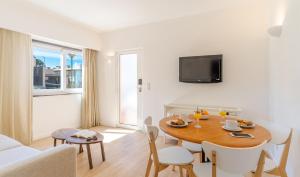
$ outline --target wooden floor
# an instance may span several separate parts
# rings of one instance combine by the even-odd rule
[[[125,129],[117,128],[97,127],[92,130],[94,130],[103,134],[104,136],[104,145],[106,157],[106,161],[102,162],[100,146],[97,144],[91,146],[92,155],[94,168],[90,171],[86,152],[84,148],[84,153],[78,154],[77,163],[77,177],[144,177],[149,153],[148,141],[146,137],[142,132]],[[33,143],[32,147],[38,149],[43,150],[53,146],[53,138],[46,138]],[[171,167],[170,167],[160,173],[159,172],[159,177],[179,177],[178,168],[176,171],[172,171]],[[176,142],[171,143],[167,145],[164,142],[163,138],[159,137],[156,144],[158,149],[164,147],[176,144]],[[199,161],[199,154],[195,154],[195,161]],[[263,177],[275,177],[271,175],[267,175]],[[153,167],[150,176],[151,177],[153,176]]]
[[[104,135],[104,145],[106,157],[106,161],[102,163],[101,157],[101,153],[99,144],[91,146],[94,169],[90,170],[89,167],[86,151],[85,149],[84,153],[78,154],[77,169],[78,177],[143,177],[145,173],[147,160],[149,153],[148,141],[146,137],[142,132],[124,129],[117,128],[99,127],[92,129],[99,132]],[[32,147],[42,150],[53,146],[53,140],[50,138],[46,138],[33,143]],[[175,172],[171,170],[171,166],[169,168],[160,173],[158,177],[179,177],[178,168]],[[157,147],[160,148],[167,146],[164,142],[161,136],[157,141]],[[153,176],[153,170],[150,175]],[[197,153],[195,157],[199,156]]]

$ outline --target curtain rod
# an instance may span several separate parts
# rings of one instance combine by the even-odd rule
[[[66,46],[53,43],[42,41],[34,39],[32,39],[33,42],[38,43],[45,44],[46,45],[50,45],[66,49],[68,49],[76,51],[82,52],[82,49],[75,48]]]

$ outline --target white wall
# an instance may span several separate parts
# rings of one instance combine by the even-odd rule
[[[17,0],[0,0],[0,28],[4,28],[16,31],[39,36],[72,44],[75,44],[79,46],[96,49],[99,50],[101,47],[101,43],[99,34],[84,27],[54,14],[47,11],[39,8],[32,5],[27,1]]]
[[[300,0],[277,0],[280,5],[285,6],[285,1],[287,4],[287,9],[285,19],[283,23],[283,31],[280,38],[272,38],[270,45],[270,80],[271,96],[270,98],[271,102],[270,107],[272,116],[275,122],[278,122],[280,125],[294,128],[295,132],[289,157],[288,168],[289,177],[298,177],[300,173],[300,155],[299,151],[300,147],[300,121],[299,117],[300,105],[300,64],[299,55],[300,47],[299,43],[300,39],[300,10]],[[281,14],[283,11],[274,11],[272,15],[274,17]]]
[[[35,38],[44,40],[45,39],[51,42],[56,42],[60,44],[86,48],[90,48],[98,50],[101,48],[101,44],[100,35],[96,32],[73,22],[69,20],[56,15],[34,6],[27,1],[17,0],[0,0],[0,28],[4,28],[32,35]],[[33,137],[35,140],[43,137],[50,136],[51,132],[59,128],[67,128],[65,127],[75,128],[79,127],[81,113],[80,109],[81,101],[81,97],[78,95],[66,95],[68,96],[35,97],[33,100]]]
[[[143,116],[152,115],[157,123],[163,116],[163,105],[173,102],[206,105],[214,105],[240,107],[244,110],[244,114],[245,118],[257,118],[268,119],[268,67],[267,62],[268,52],[268,39],[266,34],[268,21],[268,17],[265,4],[260,2],[249,6],[212,12],[195,16],[181,18],[164,22],[151,24],[120,30],[102,35],[103,43],[103,52],[102,60],[99,61],[98,68],[100,76],[99,82],[101,106],[101,113],[102,123],[109,125],[114,125],[117,121],[116,57],[110,57],[106,56],[107,52],[124,50],[134,48],[143,48],[142,69],[142,73],[144,81],[143,104]],[[217,84],[192,84],[180,83],[178,80],[178,56],[208,55],[206,54],[223,54],[224,73],[223,71],[224,82]],[[151,85],[151,90],[146,90],[146,84],[148,81]]]
[[[36,140],[42,138],[49,137],[52,132],[60,128],[80,128],[81,108],[81,94],[71,94],[69,95],[50,96],[36,97],[33,98],[33,139]]]

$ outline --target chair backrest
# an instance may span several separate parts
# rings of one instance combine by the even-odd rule
[[[145,118],[143,124],[144,128],[144,132],[146,133],[147,126],[152,125],[152,118],[153,117],[150,116],[146,117],[146,120]]]
[[[271,121],[266,121],[260,120],[256,122],[258,122],[268,129],[272,136],[272,138],[267,148],[269,153],[273,154],[272,155],[273,160],[278,164],[278,166],[281,170],[285,170],[288,158],[289,151],[292,139],[293,131],[293,129],[288,128],[277,122]]]
[[[149,141],[153,141],[154,139],[154,143],[156,141],[159,131],[159,129],[155,126],[149,125],[145,125],[145,131],[148,137]],[[151,139],[151,132],[153,135],[153,139]]]
[[[150,149],[150,154],[152,154],[154,162],[154,164],[158,164],[159,162],[156,146],[155,142],[158,136],[159,130],[156,126],[149,125],[145,125],[145,131],[147,135],[149,143]]]
[[[263,124],[263,126],[270,132],[272,136],[271,143],[276,145],[281,144],[282,144],[289,138],[287,138],[291,132],[291,129],[278,123],[269,121],[265,121],[261,123]]]
[[[256,167],[258,163],[260,155],[266,143],[266,142],[263,143],[257,146],[248,148],[233,148],[221,146],[213,143],[207,142],[203,142],[202,144],[204,151],[210,159],[216,158],[216,166],[220,169],[227,172],[237,174],[244,174],[249,172],[254,169],[256,169]],[[212,153],[213,154],[214,152],[215,156],[213,157]]]
[[[279,168],[281,168],[281,170],[285,170],[287,163],[289,151],[291,143],[293,133],[293,129],[291,129],[289,135],[285,141],[280,144],[283,144],[284,146],[284,148],[280,159]]]
[[[293,130],[280,124],[276,122],[262,122],[264,125],[270,132],[272,136],[272,140],[270,141],[269,150],[272,154],[274,159],[277,163],[279,162],[278,166],[281,170],[285,170],[288,158],[289,151],[292,138]]]
[[[144,120],[144,125],[152,125],[152,118],[153,117],[149,116],[145,118],[147,119]]]

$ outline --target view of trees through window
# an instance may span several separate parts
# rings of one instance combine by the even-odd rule
[[[71,89],[82,88],[82,67],[83,61],[81,52],[75,51],[66,50],[62,49],[58,50],[45,47],[33,47],[34,73],[33,79],[34,85],[34,89]]]

